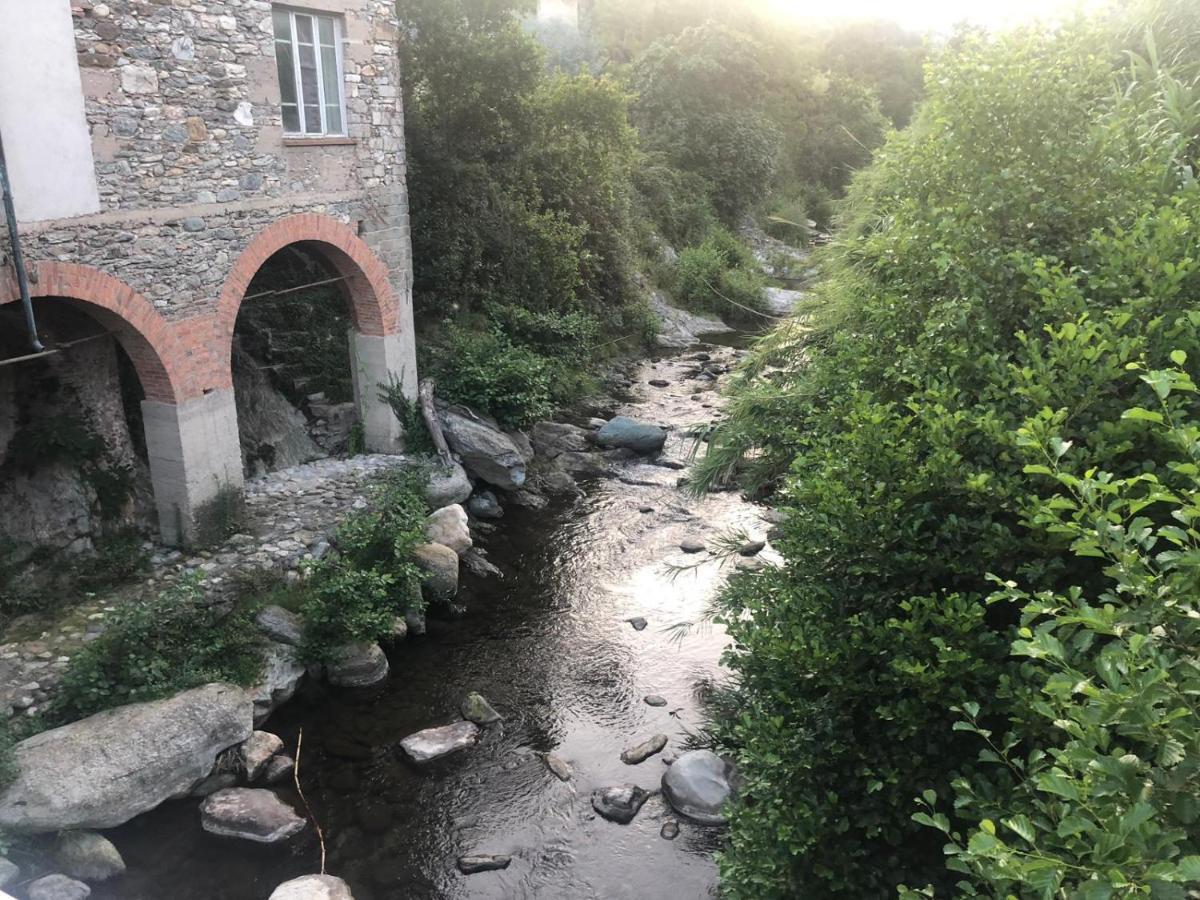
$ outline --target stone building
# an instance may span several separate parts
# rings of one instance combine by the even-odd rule
[[[396,449],[402,436],[390,409],[379,400],[377,385],[398,379],[412,396],[416,379],[411,300],[411,259],[395,14],[392,0],[299,0],[294,6],[251,0],[0,0],[0,128],[37,315],[81,314],[113,336],[132,363],[145,398],[141,403],[146,455],[161,534],[170,543],[194,539],[212,503],[241,490],[243,480],[231,370],[231,345],[235,321],[251,280],[266,260],[286,247],[302,247],[328,264],[348,305],[356,403],[368,450]],[[20,298],[7,240],[0,241],[0,327],[12,337]],[[0,421],[0,459],[5,429]]]

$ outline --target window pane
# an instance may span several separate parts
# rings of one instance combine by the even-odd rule
[[[301,95],[304,108],[305,130],[309,133],[321,133],[320,91],[318,83],[318,74],[315,47],[301,44],[298,48],[301,80]],[[299,31],[299,18],[297,22]]]
[[[290,15],[286,11],[274,10],[272,16],[274,27],[274,33],[276,40],[291,43]]]
[[[321,17],[317,18],[320,43],[325,46],[333,46],[334,42],[334,30],[333,19],[328,17]]]
[[[298,14],[296,17],[297,41],[301,43],[313,43],[313,28],[311,16]]]
[[[326,107],[326,132],[340,134],[343,130],[340,103],[340,97],[339,86],[340,74],[338,70],[336,50],[332,47],[321,47],[321,53],[323,82]]]
[[[292,48],[290,43],[276,42],[275,49],[278,75],[281,93],[281,98],[283,105],[295,105],[297,100],[296,93]]]

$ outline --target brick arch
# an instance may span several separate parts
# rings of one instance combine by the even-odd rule
[[[189,355],[180,346],[171,326],[148,300],[124,282],[90,266],[54,261],[42,261],[36,265],[36,280],[31,279],[30,295],[37,298],[50,298],[81,305],[87,313],[114,334],[132,361],[147,399],[174,404],[201,394],[208,385],[190,375]],[[19,292],[14,275],[10,273],[0,280],[0,304],[19,301]]]
[[[219,334],[230,352],[237,316],[250,283],[261,267],[273,254],[290,245],[301,244],[316,250],[345,280],[343,284],[355,330],[362,334],[383,337],[399,331],[400,313],[399,300],[391,286],[387,267],[351,228],[326,215],[307,213],[290,216],[272,224],[257,236],[241,254],[226,280],[219,298],[216,317]]]

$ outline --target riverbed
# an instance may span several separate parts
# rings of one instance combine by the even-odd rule
[[[431,616],[427,633],[390,649],[391,678],[379,689],[354,692],[312,685],[266,724],[293,750],[302,731],[300,780],[327,847],[326,869],[350,882],[356,900],[432,900],[436,898],[596,898],[702,898],[714,895],[722,829],[699,826],[679,817],[656,794],[628,826],[597,817],[588,801],[592,789],[627,782],[657,790],[667,761],[690,746],[704,723],[704,694],[725,676],[719,661],[728,641],[720,625],[706,625],[681,633],[671,626],[700,619],[709,600],[734,566],[710,553],[684,554],[678,545],[687,536],[713,541],[737,530],[761,539],[767,528],[759,509],[730,492],[691,498],[678,488],[692,425],[712,420],[721,402],[700,367],[731,364],[736,350],[711,345],[645,361],[632,369],[630,393],[606,410],[668,425],[673,429],[661,460],[623,462],[613,476],[582,484],[583,494],[539,510],[509,508],[493,533],[478,536],[503,578],[465,578],[459,615]],[[313,826],[284,847],[264,847],[215,837],[202,832],[196,800],[173,802],[109,834],[129,866],[126,876],[92,891],[97,900],[264,900],[283,880],[320,870],[320,846]],[[415,731],[457,720],[460,701],[469,690],[482,692],[504,717],[475,747],[420,768],[407,761],[398,742]],[[462,876],[454,863],[461,854],[511,854],[512,864],[504,870]],[[666,751],[632,767],[621,762],[620,752],[657,732],[670,736]],[[571,764],[572,780],[562,782],[547,769],[543,756],[551,751]],[[659,835],[669,819],[681,827],[674,841]],[[647,694],[666,698],[666,706],[647,705]],[[286,786],[280,793],[299,807],[295,792]],[[627,621],[637,616],[648,623],[638,631]]]

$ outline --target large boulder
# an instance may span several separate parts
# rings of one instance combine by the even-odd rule
[[[15,747],[18,777],[0,797],[0,827],[21,833],[116,827],[174,797],[185,795],[211,771],[218,754],[251,736],[254,705],[249,694],[234,685],[209,684],[163,700],[120,707],[28,738]]]
[[[422,572],[421,581],[422,591],[427,600],[446,600],[454,597],[458,590],[460,567],[460,559],[455,551],[441,544],[423,544],[413,550],[413,561]]]
[[[260,629],[270,640],[291,646],[299,646],[303,637],[303,624],[301,618],[297,614],[277,605],[268,605],[259,611],[256,616],[256,623]]]
[[[572,452],[574,453],[585,452],[593,448],[588,430],[571,424],[548,422],[539,422],[532,428],[530,436],[531,442],[537,456],[551,460],[564,453]]]
[[[623,416],[618,416],[605,424],[596,434],[596,440],[603,447],[628,449],[641,454],[652,454],[661,450],[666,441],[666,431],[659,426],[639,421]]]
[[[84,900],[91,896],[91,889],[84,883],[70,878],[62,874],[51,874],[35,880],[28,885],[27,892],[29,900]]]
[[[88,831],[69,831],[61,834],[56,845],[55,860],[58,867],[68,876],[87,882],[103,881],[123,874],[126,869],[125,863],[117,849],[108,839],[97,833]]]
[[[450,505],[464,502],[472,494],[472,485],[463,467],[457,464],[447,466],[439,465],[431,471],[425,491],[426,499],[430,507],[435,509]]]
[[[264,663],[259,682],[249,690],[254,704],[254,722],[256,726],[263,722],[277,709],[291,699],[307,671],[306,666],[299,662],[295,647],[268,640],[264,645],[262,652]]]
[[[328,681],[336,687],[369,687],[380,683],[388,677],[389,665],[386,655],[377,643],[358,643],[339,648],[337,662],[328,665],[326,671]]]
[[[267,900],[354,900],[349,887],[342,879],[328,875],[310,875],[293,879],[278,886]]]
[[[734,767],[709,750],[695,750],[683,754],[667,769],[662,778],[663,793],[672,807],[683,816],[703,824],[718,825],[727,823],[724,807],[733,795]]]
[[[425,530],[426,536],[430,543],[443,545],[461,555],[473,546],[467,513],[461,505],[456,504],[436,510],[426,519]]]
[[[303,829],[307,822],[270,790],[258,788],[229,788],[210,795],[201,805],[201,822],[203,830],[215,835],[271,844],[285,841]]]
[[[521,447],[492,420],[475,414],[462,407],[450,407],[440,413],[445,436],[450,447],[459,455],[465,468],[479,478],[495,486],[510,490],[519,488],[524,484],[526,476],[526,459]]]

